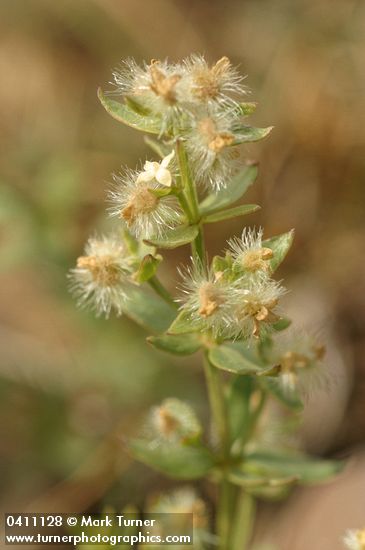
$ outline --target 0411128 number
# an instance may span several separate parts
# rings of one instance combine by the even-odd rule
[[[31,527],[29,526],[36,527],[38,526],[43,527],[59,527],[63,525],[63,519],[61,515],[57,515],[53,516],[49,515],[46,516],[42,515],[12,515],[6,514],[6,526],[9,527]]]

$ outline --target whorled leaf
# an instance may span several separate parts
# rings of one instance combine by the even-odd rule
[[[229,219],[236,217],[243,216],[255,212],[261,208],[259,205],[251,204],[246,205],[242,205],[210,214],[203,217],[202,221],[205,223],[213,223]]]
[[[320,459],[311,457],[303,454],[283,453],[272,451],[259,451],[246,454],[244,462],[244,471],[273,479],[296,477],[300,484],[307,484],[316,483],[327,480],[333,477],[343,469],[344,465],[343,461]]]
[[[297,390],[295,389],[287,389],[282,385],[280,381],[277,377],[265,376],[266,372],[262,372],[263,376],[259,378],[259,383],[262,389],[266,391],[272,395],[277,399],[284,405],[289,408],[295,411],[301,411],[303,408],[303,403]]]
[[[160,350],[177,355],[190,355],[196,352],[202,347],[202,343],[198,335],[194,333],[177,335],[164,334],[160,336],[152,336],[147,338],[148,342],[155,347]]]
[[[244,347],[226,343],[226,344],[212,347],[209,351],[209,361],[216,367],[225,371],[237,374],[255,374],[261,370],[262,366],[255,356],[248,350],[244,351]]]
[[[290,319],[286,317],[281,317],[277,322],[273,323],[272,327],[273,327],[275,331],[279,332],[287,329],[292,323],[291,319]]]
[[[227,256],[226,257],[218,256],[214,256],[212,262],[212,266],[213,270],[215,273],[219,272],[223,272],[232,268],[232,259],[229,253],[225,255]]]
[[[158,296],[147,290],[137,286],[133,286],[128,291],[128,298],[123,305],[123,312],[135,322],[150,332],[155,333],[165,332],[172,322],[176,314],[176,310]]]
[[[245,117],[245,116],[249,116],[255,112],[257,107],[257,103],[255,102],[242,102],[238,104],[237,110],[238,114]]]
[[[155,275],[159,265],[163,258],[159,255],[155,256],[151,254],[147,254],[142,260],[137,271],[133,277],[138,283],[142,283],[147,281]]]
[[[124,99],[127,106],[139,115],[147,117],[146,116],[151,116],[151,111],[144,106],[138,101],[134,98],[130,96],[125,96]]]
[[[271,487],[278,487],[289,486],[293,485],[298,482],[298,476],[294,475],[288,476],[284,476],[273,478],[263,476],[259,476],[236,468],[229,472],[228,477],[229,481],[234,484],[246,488]]]
[[[156,197],[161,198],[165,197],[169,195],[175,194],[177,190],[176,191],[176,187],[170,186],[172,187],[157,188],[153,189],[149,189],[149,192]]]
[[[273,128],[273,126],[264,128],[259,128],[248,126],[241,126],[235,129],[234,134],[236,138],[232,144],[233,145],[237,145],[248,142],[255,142],[261,140],[269,135]]]
[[[173,335],[180,335],[197,332],[201,329],[201,323],[192,320],[190,314],[186,310],[182,309],[172,323],[168,329],[166,333]]]
[[[294,483],[287,483],[289,484],[278,486],[269,486],[267,485],[259,487],[255,487],[245,488],[246,492],[256,498],[254,499],[262,500],[270,502],[281,502],[289,497],[293,487]]]
[[[273,273],[277,269],[284,259],[288,252],[293,242],[294,236],[294,230],[289,231],[289,232],[267,239],[262,242],[262,247],[270,248],[273,252],[273,257],[270,261],[270,267]]]
[[[163,443],[154,441],[151,442],[139,439],[135,439],[129,442],[129,448],[132,455],[141,462],[173,478],[183,480],[196,479],[201,478],[208,474],[214,466],[214,460],[210,451],[206,448],[202,446],[183,445]]]
[[[147,133],[160,134],[161,128],[161,121],[158,117],[153,117],[149,114],[148,116],[138,113],[136,109],[131,107],[131,105],[126,102],[122,103],[116,101],[110,98],[105,96],[101,88],[98,88],[97,94],[100,101],[105,110],[116,120],[136,129]]]
[[[253,164],[248,166],[247,166],[242,170],[229,182],[227,182],[227,186],[209,195],[201,202],[199,207],[201,215],[204,216],[214,213],[232,204],[241,198],[256,179],[258,171],[257,165]]]
[[[180,226],[166,231],[163,236],[159,237],[152,237],[143,241],[147,244],[160,248],[171,249],[179,247],[189,243],[193,241],[197,236],[200,228],[196,225],[189,225],[187,226]]]

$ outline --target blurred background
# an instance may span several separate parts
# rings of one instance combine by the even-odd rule
[[[268,236],[296,228],[295,244],[279,274],[289,289],[286,307],[299,323],[321,332],[326,340],[333,384],[325,394],[310,396],[301,433],[305,447],[315,454],[352,457],[345,473],[333,484],[314,489],[298,490],[281,506],[260,505],[257,544],[270,540],[281,550],[342,549],[341,536],[345,528],[365,526],[365,455],[361,452],[365,441],[365,337],[365,244],[364,240],[365,126],[365,3],[358,0],[246,0],[61,0],[2,0],[0,7],[0,164],[0,347],[0,434],[1,510],[6,511],[70,511],[99,510],[105,503],[119,508],[130,501],[140,506],[150,492],[168,489],[175,485],[141,466],[132,464],[123,451],[123,438],[135,430],[148,407],[169,396],[187,398],[203,419],[207,415],[204,385],[197,359],[175,360],[144,345],[144,333],[126,319],[97,320],[89,313],[78,311],[67,290],[66,273],[80,253],[89,234],[108,225],[105,213],[105,189],[111,173],[123,164],[134,165],[149,154],[141,134],[119,124],[105,113],[95,96],[98,85],[110,90],[111,71],[124,57],[133,56],[138,60],[169,57],[173,61],[194,52],[204,53],[210,62],[226,54],[247,75],[246,82],[259,106],[251,121],[256,126],[276,126],[268,140],[245,148],[245,157],[261,161],[259,179],[244,200],[261,204],[262,210],[244,222],[264,226]],[[242,230],[241,219],[210,227],[207,237],[211,256],[224,248],[226,239]],[[188,258],[188,250],[168,255],[162,276],[174,288],[176,264]]]

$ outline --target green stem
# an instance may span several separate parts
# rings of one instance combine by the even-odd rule
[[[192,249],[193,257],[197,258],[203,267],[206,263],[206,255],[205,244],[204,235],[202,227],[199,227],[199,232],[197,236],[192,243]]]
[[[222,455],[225,455],[228,441],[227,426],[227,417],[224,396],[218,370],[211,364],[208,358],[207,352],[205,352],[204,359],[204,368],[207,386],[209,401],[213,419],[213,424],[216,430],[219,439]]]
[[[192,213],[188,202],[183,191],[180,191],[177,195],[177,197],[184,212],[189,222],[190,223],[191,223],[192,217]]]
[[[241,447],[242,451],[246,444],[252,437],[257,425],[259,419],[266,403],[267,394],[263,391],[260,391],[259,401],[255,409],[251,414],[249,421],[247,424],[246,429],[241,438]]]
[[[255,502],[254,498],[243,490],[241,490],[236,507],[236,512],[233,518],[233,529],[231,542],[232,544],[232,550],[247,550],[252,533],[254,523],[255,507]],[[267,396],[265,392],[260,393],[259,401],[255,409],[251,414],[251,416],[245,432],[242,436],[240,443],[240,452],[242,453],[247,442],[251,439],[259,419],[264,409]]]
[[[170,305],[177,309],[177,305],[170,293],[168,291],[156,276],[152,276],[148,281],[150,285],[160,297],[161,297]]]
[[[180,174],[183,186],[183,190],[191,211],[191,223],[198,223],[200,218],[198,204],[197,194],[195,186],[192,180],[187,157],[185,149],[182,141],[177,139],[176,145],[178,161],[179,162]]]
[[[231,541],[231,550],[247,550],[251,538],[254,520],[255,510],[255,502],[253,497],[243,490],[242,489],[238,498],[236,514],[233,517],[233,531]]]
[[[231,546],[230,542],[231,536],[232,517],[233,505],[232,500],[234,488],[225,476],[221,482],[220,486],[219,499],[217,511],[217,532],[219,539],[219,550],[231,550]]]
[[[177,140],[176,145],[177,156],[179,164],[180,174],[183,189],[179,196],[180,203],[184,211],[188,218],[190,224],[199,224],[200,220],[200,215],[196,188],[191,177],[188,160],[182,140]],[[192,249],[193,257],[203,266],[205,266],[206,258],[203,229],[200,225],[199,232],[192,244]]]
[[[204,367],[210,404],[214,425],[216,429],[219,440],[219,445],[223,466],[223,471],[219,491],[219,498],[217,510],[217,532],[219,539],[219,550],[231,550],[230,545],[230,535],[235,494],[235,489],[228,480],[225,472],[230,455],[230,439],[224,390],[219,371],[210,362],[206,352],[204,358]]]

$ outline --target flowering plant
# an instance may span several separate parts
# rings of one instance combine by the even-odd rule
[[[240,144],[264,139],[272,128],[257,128],[246,124],[246,118],[254,112],[257,104],[245,101],[247,92],[242,78],[226,56],[211,66],[201,56],[193,55],[178,64],[156,61],[140,66],[128,59],[114,73],[114,90],[108,94],[98,91],[99,98],[106,111],[118,121],[150,135],[145,140],[160,160],[149,160],[135,170],[125,169],[113,176],[113,185],[109,192],[110,214],[117,218],[120,229],[111,235],[91,238],[70,275],[71,285],[81,305],[94,307],[98,315],[125,314],[152,333],[146,340],[155,348],[177,355],[189,355],[201,350],[212,415],[212,427],[208,436],[190,405],[171,397],[152,411],[142,436],[128,442],[129,451],[137,459],[171,477],[182,480],[206,479],[219,486],[215,530],[220,550],[241,550],[248,543],[254,498],[284,498],[295,484],[313,483],[333,476],[342,467],[337,461],[315,459],[279,440],[266,444],[256,435],[269,397],[275,399],[294,414],[301,410],[308,386],[322,383],[324,348],[312,337],[288,328],[291,323],[284,315],[279,302],[286,289],[272,277],[292,245],[293,231],[265,239],[262,230],[244,228],[240,237],[229,239],[225,252],[209,261],[204,243],[205,225],[250,214],[260,207],[254,204],[232,205],[241,199],[258,174],[256,164],[240,162]],[[182,280],[180,296],[174,299],[156,276],[163,258],[156,250],[174,248],[191,244],[191,264],[179,270]],[[208,547],[212,540],[202,538],[201,547]],[[124,97],[121,103],[113,98],[118,95]]]

